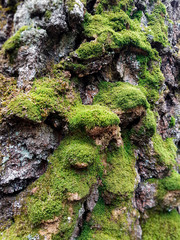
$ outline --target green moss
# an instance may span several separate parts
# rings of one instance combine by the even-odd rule
[[[76,108],[75,107],[75,112],[74,112],[72,117],[70,117],[69,122],[70,128],[73,129],[85,128],[90,129],[94,128],[95,126],[104,127],[115,125],[118,125],[120,121],[117,115],[110,111],[107,107],[96,105],[91,106],[89,105],[83,106],[83,105]]]
[[[176,119],[175,121],[175,119],[172,115],[169,125],[170,129],[171,128],[175,126]]]
[[[151,15],[147,14],[146,15],[148,19],[148,27],[146,30],[147,34],[152,35],[153,37],[153,42],[156,42],[162,44],[162,46],[166,46],[169,45],[168,40],[167,27],[165,24],[165,17],[167,13],[166,12],[166,8],[163,3],[162,3],[159,1],[155,4],[154,9]]]
[[[8,106],[8,115],[12,114],[22,118],[26,118],[30,120],[36,121],[40,121],[41,119],[41,113],[39,108],[33,101],[33,100],[24,94],[22,93],[23,94],[19,94],[15,99],[11,100],[11,101]]]
[[[70,198],[72,193],[78,194],[78,199],[81,199],[88,195],[91,187],[96,183],[98,175],[102,171],[102,167],[96,147],[90,139],[86,137],[81,135],[82,136],[74,136],[66,138],[62,141],[58,149],[54,153],[50,159],[51,164],[48,169],[46,173],[37,180],[32,186],[38,188],[38,191],[34,195],[29,197],[28,204],[28,217],[31,222],[36,225],[40,223],[43,220],[52,219],[55,215],[58,216],[63,214],[62,203]],[[87,169],[79,171],[73,168],[69,164],[69,160],[71,161],[72,156],[76,158],[74,160],[83,161],[82,157],[85,156],[87,161],[91,160],[91,164]],[[76,145],[80,151],[80,153],[77,152]],[[76,151],[77,155],[72,151]],[[90,152],[86,152],[90,150]]]
[[[129,14],[130,10],[131,12],[132,6],[133,1],[131,0],[112,0],[114,1],[106,0],[100,0],[97,5],[96,9],[96,13],[101,14],[105,11],[111,11],[111,10],[115,12],[119,12],[122,8],[123,11],[127,11]]]
[[[63,240],[70,239],[71,237],[74,229],[75,229],[77,221],[79,214],[79,210],[81,213],[81,209],[82,205],[81,202],[74,202],[74,203],[70,205],[70,204],[65,205],[65,206],[63,209],[62,215],[61,216],[61,220],[59,226],[59,232],[55,235],[53,235],[52,240],[56,240],[65,239]],[[71,221],[67,219],[69,219],[69,218],[70,217],[71,219]],[[73,209],[73,215],[72,212],[72,207]],[[71,213],[70,211],[69,209],[71,209]],[[71,217],[70,216],[71,215]]]
[[[146,115],[144,119],[143,120],[143,124],[147,134],[149,135],[147,136],[151,136],[155,133],[156,129],[156,123],[155,119],[154,114],[150,109],[147,109]]]
[[[156,158],[158,159],[159,163],[164,164],[168,166],[172,166],[172,165],[176,164],[175,157],[176,159],[176,153],[177,149],[174,143],[173,144],[173,139],[169,138],[167,138],[164,142],[160,135],[156,134],[154,134],[154,136],[152,138],[154,149],[154,150],[156,154]]]
[[[180,174],[174,170],[172,171],[170,176],[162,179],[160,180],[160,184],[162,184],[165,190],[170,191],[180,190]]]
[[[140,10],[136,11],[134,14],[133,12],[132,18],[134,19],[138,19],[138,21],[140,21],[142,17],[142,12],[143,11]]]
[[[161,210],[162,206],[162,201],[163,201],[166,194],[171,191],[179,191],[180,189],[180,174],[174,170],[172,170],[169,176],[162,179],[149,179],[148,182],[152,183],[156,183],[157,187],[157,191],[156,198],[158,201],[159,207]]]
[[[24,213],[20,216],[16,215],[14,219],[15,223],[12,223],[11,227],[6,229],[5,231],[1,232],[0,239],[1,240],[11,240],[9,239],[16,240],[21,240],[28,239],[28,235],[29,236],[33,237],[39,235],[38,233],[37,229],[32,229],[28,221],[27,217]],[[39,236],[39,238],[40,240],[43,239]]]
[[[64,150],[65,154],[65,158],[67,162],[68,165],[68,163],[72,166],[78,167],[77,166],[82,163],[88,166],[93,164],[96,160],[98,157],[97,151],[95,147],[86,142],[82,142],[81,140],[75,140],[70,142],[72,143],[68,145],[67,145]]]
[[[170,212],[158,212],[150,211],[148,215],[149,215],[149,217],[146,221],[146,222],[142,224],[143,238],[143,240],[179,240],[180,238],[180,216],[176,210],[174,210]]]
[[[124,138],[124,147],[120,147],[119,149],[107,153],[107,175],[104,176],[103,180],[104,186],[107,191],[125,198],[131,198],[134,191],[135,179],[136,174],[134,168],[135,164],[135,160],[132,149],[131,144],[128,140],[128,143]]]
[[[142,106],[148,109],[149,105],[144,94],[143,93],[138,87],[130,85],[131,84],[121,82],[115,83],[113,83],[101,82],[99,86],[99,93],[96,95],[94,99],[94,103],[97,104],[105,105],[113,109],[120,109],[125,110],[137,107],[138,106]]]
[[[73,10],[75,4],[78,5],[79,5],[78,2],[77,2],[74,0],[67,0],[66,2],[66,6],[68,6],[68,10],[71,11]]]
[[[121,203],[121,205],[111,206],[105,205],[105,204],[102,198],[100,198],[92,213],[91,220],[84,225],[83,228],[82,232],[78,240],[92,240],[90,239],[99,240],[130,240],[131,238],[129,231],[127,217],[127,211],[132,211],[130,210],[131,208],[127,205],[130,203]],[[120,211],[120,214],[116,216],[114,214],[115,211]],[[125,210],[122,209],[127,209]]]
[[[143,63],[143,67],[141,64],[141,72],[139,81],[138,81],[140,85],[154,89],[158,90],[162,84],[164,77],[160,69],[160,67],[158,63],[157,63],[151,66],[151,69],[148,70],[147,65],[145,60]]]
[[[17,53],[18,49],[21,45],[21,33],[29,28],[28,26],[24,26],[22,27],[11,37],[3,44],[2,49],[4,50],[5,54],[8,54],[10,58],[10,62],[13,62],[13,58]]]
[[[152,181],[155,181],[158,187],[157,195],[157,199],[159,203],[161,209],[161,205],[164,198],[166,194],[170,191],[179,191],[180,189],[180,174],[174,170],[172,170],[170,174],[171,175],[162,179],[152,179]]]
[[[46,201],[40,200],[40,199],[32,203],[34,204],[28,209],[29,211],[29,216],[28,216],[31,223],[35,224],[39,223],[43,220],[53,219],[55,215],[56,216],[59,215],[62,209],[62,202],[57,200],[53,201],[54,199],[53,200],[50,196]]]
[[[76,50],[76,54],[77,53],[79,58],[85,59],[98,57],[102,55],[103,51],[103,47],[102,44],[92,41],[90,42],[82,43],[78,49]]]
[[[75,51],[79,58],[84,59],[99,57],[106,52],[110,51],[114,49],[121,49],[126,46],[134,46],[143,50],[145,55],[154,56],[154,51],[151,47],[150,43],[147,40],[146,34],[141,31],[140,24],[137,19],[131,20],[127,14],[124,11],[120,10],[116,12],[109,11],[111,12],[105,12],[101,14],[97,14],[93,16],[89,14],[85,14],[84,29],[84,33],[87,38],[95,38],[94,41],[84,43],[80,45],[80,47]]]
[[[77,72],[82,72],[86,70],[87,70],[87,68],[86,64],[82,64],[76,63],[71,62],[71,59],[67,59],[67,60],[63,62],[63,59],[58,65],[62,63],[62,68],[63,68],[65,69],[76,73]]]
[[[35,80],[32,89],[27,93],[21,93],[10,101],[7,107],[6,115],[15,115],[21,118],[25,118],[36,122],[40,122],[46,119],[50,112],[52,113],[57,112],[60,116],[65,117],[72,107],[78,102],[79,102],[79,98],[70,85],[69,79],[61,73],[59,77],[59,75],[54,78],[46,77],[39,79]]]
[[[136,134],[139,137],[145,136],[149,138],[150,137],[151,137],[155,134],[156,130],[156,123],[155,119],[154,114],[150,109],[147,109],[145,117],[144,117],[140,126],[141,127],[134,127],[132,130],[132,134]]]
[[[161,61],[156,52],[153,60],[147,56],[137,55],[137,59],[140,64],[141,68],[140,66],[138,85],[142,86],[147,90],[146,94],[148,101],[151,104],[152,108],[159,98],[159,90],[164,80],[164,77],[160,69],[160,64],[159,64]]]
[[[45,12],[45,19],[48,20],[51,18],[52,12],[48,10]]]

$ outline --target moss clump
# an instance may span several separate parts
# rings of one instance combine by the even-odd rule
[[[147,109],[146,115],[143,120],[144,129],[142,130],[146,131],[146,135],[150,136],[149,137],[153,135],[156,131],[156,123],[155,119],[154,114],[150,109]]]
[[[61,116],[65,117],[69,111],[71,107],[76,104],[79,100],[76,94],[70,85],[69,79],[62,74],[53,78],[43,77],[45,78],[35,80],[34,84],[30,92],[26,93],[21,93],[10,101],[7,107],[6,115],[15,115],[21,118],[25,118],[36,122],[40,122],[45,120],[50,113],[57,112]]]
[[[81,234],[78,238],[78,240],[92,240],[90,239],[99,240],[130,240],[131,238],[129,231],[127,217],[127,212],[132,210],[130,206],[129,202],[122,202],[121,204],[113,206],[109,206],[105,204],[102,198],[100,198],[92,213],[91,220],[86,223],[83,227],[82,233]],[[114,214],[116,211],[121,213],[116,215]],[[125,211],[122,209],[126,209]]]
[[[29,216],[28,216],[31,223],[36,224],[40,223],[43,220],[53,219],[54,217],[59,215],[63,207],[62,206],[62,202],[57,200],[53,201],[53,200],[50,196],[49,198],[44,201],[44,200],[39,199],[35,201],[31,207],[29,207]]]
[[[66,6],[68,6],[68,10],[71,11],[72,11],[75,5],[79,5],[77,1],[76,3],[76,0],[67,0],[66,2]],[[85,0],[81,1],[83,2]]]
[[[17,82],[15,78],[9,78],[1,74],[0,75],[0,93],[1,105],[2,107],[6,106],[6,101],[7,101],[13,97],[13,94],[17,94],[15,93],[18,92],[18,90],[16,86],[17,84]]]
[[[29,28],[28,26],[24,26],[22,27],[11,37],[3,44],[2,49],[4,50],[5,54],[8,54],[10,58],[10,62],[13,62],[13,58],[17,53],[18,49],[21,45],[21,33]]]
[[[64,152],[66,161],[72,166],[82,168],[80,167],[83,163],[83,166],[81,167],[86,167],[92,164],[98,157],[97,151],[95,147],[86,142],[82,142],[81,140],[72,140],[70,144],[65,147]]]
[[[171,128],[175,126],[176,119],[175,121],[175,119],[172,115],[169,125],[170,129]]]
[[[1,240],[10,240],[10,239],[14,240],[18,240],[29,239],[28,236],[29,236],[33,237],[31,239],[36,236],[39,236],[37,229],[32,229],[28,221],[27,215],[25,215],[24,213],[20,216],[15,216],[14,221],[15,219],[15,223],[12,224],[11,227],[6,229],[5,231],[1,232],[0,239]],[[39,239],[41,239],[40,237]]]
[[[160,69],[160,67],[159,63],[155,62],[152,64],[150,69],[148,69],[149,58],[141,56],[141,60],[138,56],[137,59],[141,65],[141,71],[139,77],[140,75],[139,83],[140,85],[151,88],[156,90],[160,90],[159,89],[164,79],[164,77]]]
[[[66,138],[62,141],[58,149],[54,153],[50,159],[51,164],[48,169],[46,173],[42,176],[31,186],[32,188],[36,187],[38,190],[34,195],[29,197],[28,204],[28,217],[31,223],[37,225],[43,220],[52,219],[55,215],[58,216],[63,214],[62,206],[67,199],[72,202],[72,194],[76,194],[77,198],[74,200],[79,200],[87,196],[93,184],[95,184],[97,180],[96,180],[101,171],[102,166],[99,158],[98,151],[92,141],[88,137],[82,136],[74,136]],[[87,161],[91,160],[91,165],[86,169],[79,172],[75,169],[70,167],[69,162],[72,156],[78,161],[81,161],[83,156],[85,156]],[[77,152],[76,145],[80,151],[80,153]],[[72,151],[76,151],[77,155]],[[90,150],[90,152],[86,152]]]
[[[159,212],[149,211],[149,217],[146,221],[146,222],[142,224],[143,240],[179,240],[180,238],[180,216],[176,210],[174,210],[170,212]]]
[[[91,129],[95,127],[95,126],[104,127],[115,125],[118,125],[120,121],[117,115],[112,112],[106,107],[101,106],[97,105],[89,106],[91,105],[88,105],[84,106],[80,106],[76,108],[75,109],[75,110],[72,117],[70,117],[69,121],[70,127],[71,129],[75,129],[84,128]]]
[[[148,137],[148,138],[153,136],[155,134],[156,130],[156,123],[155,119],[154,114],[150,109],[147,109],[145,117],[142,119],[142,123],[141,123],[140,127],[134,127],[131,132],[132,132],[133,135],[136,134],[136,136],[140,137],[144,136]]]
[[[65,61],[64,63],[63,61],[63,67],[67,70],[69,70],[76,73],[76,72],[80,72],[84,71],[88,69],[86,65],[84,64],[73,63],[69,61]]]
[[[47,10],[46,9],[45,15],[44,15],[46,20],[48,21],[51,17],[52,13],[51,11]]]
[[[81,44],[81,45],[76,52],[77,53],[79,58],[85,59],[98,57],[102,55],[103,51],[103,47],[102,44],[94,42],[95,41],[90,41],[92,42],[88,42]]]
[[[134,190],[135,181],[135,177],[136,175],[134,167],[135,163],[135,160],[131,145],[132,144],[128,141],[124,140],[124,147],[120,147],[119,149],[107,153],[107,175],[104,176],[103,180],[104,186],[107,191],[120,196],[127,198],[131,198]]]
[[[152,108],[159,98],[159,90],[164,80],[164,77],[160,69],[160,65],[159,62],[162,62],[156,53],[156,56],[154,60],[152,62],[152,59],[146,56],[138,55],[137,56],[137,60],[140,64],[140,68],[138,84],[141,86],[142,86],[147,90],[146,94],[148,101],[151,104]]]
[[[105,11],[110,11],[119,12],[121,10],[126,11],[128,13],[130,12],[132,8],[133,2],[132,0],[112,0],[114,1],[106,0],[100,0],[97,5],[96,8],[96,13],[101,14]]]
[[[120,10],[120,11],[115,13],[113,12],[106,12],[102,14],[101,15],[97,14],[93,16],[89,14],[85,14],[84,31],[86,35],[86,36],[91,37],[94,35],[101,36],[102,33],[107,32],[116,32],[126,29],[126,25],[130,26],[131,24],[131,30],[135,29],[132,27],[134,26],[131,20],[128,16],[124,11]]]
[[[125,110],[134,108],[138,106],[142,106],[148,109],[149,105],[146,98],[144,94],[138,87],[130,85],[131,84],[121,82],[115,83],[113,83],[101,82],[99,86],[99,93],[95,96],[94,100],[94,104],[95,103],[108,106],[112,109],[120,109]]]
[[[148,27],[146,30],[147,34],[152,35],[153,37],[153,42],[159,43],[163,45],[164,47],[168,45],[169,45],[168,38],[167,27],[165,24],[165,18],[166,14],[167,14],[165,5],[159,1],[155,4],[152,14],[146,14],[148,21]]]
[[[155,154],[156,152],[156,157],[158,160],[160,164],[164,164],[170,167],[171,166],[175,164],[176,164],[175,157],[176,159],[176,151],[177,149],[174,143],[173,144],[173,139],[169,138],[167,138],[164,142],[160,135],[156,134],[154,134],[154,136],[152,138],[154,148]]]
[[[166,194],[170,191],[179,191],[180,189],[180,174],[174,170],[173,169],[170,173],[170,176],[166,177],[162,179],[149,179],[148,182],[152,183],[156,183],[157,185],[157,194],[156,196],[160,206],[161,209],[162,207],[162,201],[163,201]]]
[[[108,52],[114,49],[121,49],[126,46],[134,46],[143,50],[145,55],[154,56],[154,51],[151,47],[150,43],[147,40],[146,34],[142,32],[138,20],[131,20],[127,14],[124,11],[120,10],[116,12],[109,11],[111,12],[105,12],[101,14],[102,15],[97,14],[93,16],[89,14],[86,14],[84,24],[84,32],[87,39],[91,38],[95,38],[95,40],[81,44],[79,48],[76,50],[76,54],[77,54],[79,58],[84,59],[99,57],[106,52]]]
[[[160,184],[162,184],[165,190],[170,191],[180,190],[180,174],[174,170],[172,171],[170,176],[162,179],[158,181],[160,181]]]

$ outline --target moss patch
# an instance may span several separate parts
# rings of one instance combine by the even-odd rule
[[[170,173],[170,176],[168,176],[162,179],[149,179],[148,182],[152,183],[156,183],[158,188],[157,189],[157,194],[156,196],[159,203],[161,209],[162,202],[166,194],[170,191],[179,191],[180,189],[180,174],[174,170],[173,169]]]
[[[62,207],[63,202],[68,199],[73,193],[78,195],[78,200],[82,199],[89,194],[90,189],[92,185],[96,183],[96,179],[100,170],[101,172],[101,165],[97,149],[93,144],[89,138],[81,136],[74,136],[66,138],[62,141],[58,149],[54,153],[50,160],[51,164],[48,169],[46,173],[42,176],[33,185],[39,189],[29,200],[28,211],[29,220],[34,224],[38,224],[43,220],[52,219],[54,215],[58,215],[61,213]],[[88,169],[84,170],[78,171],[70,167],[69,162],[72,156],[76,158],[74,160],[82,161],[82,157],[86,156],[86,159],[92,159],[91,164]],[[77,156],[74,151],[76,145],[80,151],[78,154],[76,149]],[[88,150],[91,149],[91,152]]]
[[[116,206],[106,206],[102,198],[100,198],[98,202],[93,211],[92,216],[90,221],[84,225],[83,230],[78,240],[88,240],[92,239],[99,240],[130,240],[131,238],[129,233],[127,217],[127,211],[129,210],[130,212],[131,207],[128,206],[130,202],[122,203],[121,202],[121,206],[116,205]],[[119,215],[114,215],[115,211],[119,212]],[[123,210],[123,209],[127,209],[127,210]]]
[[[163,140],[160,135],[156,134],[152,137],[152,138],[154,149],[154,150],[156,154],[156,158],[158,159],[159,163],[164,164],[170,167],[171,166],[175,164],[176,164],[175,157],[176,159],[176,153],[177,149],[174,143],[173,144],[173,139],[169,138],[164,141]]]
[[[180,239],[180,216],[176,210],[174,210],[170,212],[156,212],[150,211],[149,213],[149,217],[146,221],[146,222],[142,224],[143,238],[143,240],[176,240]]]
[[[10,58],[10,62],[12,63],[13,62],[13,58],[16,56],[18,49],[21,45],[21,33],[29,28],[28,26],[24,26],[22,27],[11,37],[3,44],[2,49],[4,50],[5,54],[8,54]]]
[[[143,93],[138,87],[130,85],[131,84],[119,82],[117,83],[113,83],[101,82],[99,86],[99,93],[95,96],[94,101],[95,104],[99,104],[108,106],[112,109],[120,109],[125,110],[137,107],[138,106],[143,106],[148,109],[149,105],[144,94]]]
[[[152,108],[159,98],[159,90],[164,80],[164,77],[160,69],[160,63],[161,61],[157,54],[156,57],[157,58],[153,60],[150,58],[145,56],[139,55],[137,55],[137,59],[140,64],[140,68],[138,84],[146,89],[146,94],[148,101],[151,104]]]
[[[150,109],[147,109],[145,117],[142,120],[142,121],[141,125],[133,128],[131,132],[134,136],[134,133],[137,137],[141,137],[146,136],[147,138],[151,137],[155,134],[156,130],[156,123],[155,119],[154,114]]]
[[[158,43],[163,44],[161,45],[165,47],[165,46],[169,45],[168,38],[167,27],[165,24],[165,18],[167,14],[165,5],[162,2],[158,1],[154,6],[154,8],[152,14],[145,13],[148,20],[148,27],[146,30],[147,34],[152,35],[153,37],[152,41]]]
[[[62,73],[54,78],[45,77],[40,79],[35,80],[32,89],[27,93],[21,93],[10,101],[7,107],[5,114],[6,116],[13,115],[33,121],[38,122],[44,121],[50,113],[57,112],[60,116],[65,117],[72,107],[78,102],[79,102],[79,98],[71,86],[68,78]]]
[[[88,166],[94,163],[98,157],[97,151],[95,147],[88,143],[81,140],[72,140],[70,144],[65,147],[64,151],[65,157],[67,164],[69,163],[72,166],[77,167],[83,164],[87,166]]]
[[[86,59],[96,57],[100,57],[104,53],[113,49],[121,49],[126,46],[134,46],[143,50],[148,55],[153,55],[154,51],[151,47],[150,43],[147,40],[146,36],[141,30],[139,22],[135,20],[131,20],[127,14],[123,10],[119,10],[116,12],[105,12],[101,14],[97,14],[93,16],[87,13],[85,16],[84,27],[84,33],[87,38],[95,38],[95,40],[81,44],[79,48],[76,51],[77,56],[82,59]]]
[[[87,105],[85,106],[80,106],[77,108],[75,110],[72,117],[70,117],[69,121],[71,130],[72,129],[81,129],[86,127],[87,129],[91,129],[95,127],[96,126],[103,127],[115,125],[118,125],[120,121],[117,115],[110,111],[107,107],[97,105],[89,106],[91,105]]]
[[[107,153],[107,164],[108,164],[106,169],[108,174],[104,176],[103,180],[104,186],[107,191],[125,198],[131,198],[134,191],[135,179],[136,175],[134,167],[135,165],[135,160],[131,144],[128,140],[124,139],[124,147],[120,147],[119,149]]]
[[[160,181],[160,182],[167,191],[171,191],[180,190],[180,174],[174,170],[172,171],[170,176],[162,179],[158,181]]]
[[[169,125],[170,129],[171,128],[175,126],[176,121],[174,117],[172,115]]]

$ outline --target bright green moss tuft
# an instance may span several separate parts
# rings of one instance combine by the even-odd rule
[[[78,240],[92,240],[90,239],[97,240],[130,240],[131,238],[129,231],[128,222],[127,218],[128,214],[127,213],[133,209],[127,205],[131,205],[127,201],[114,206],[106,205],[101,197],[100,197],[92,213],[91,220],[84,225],[83,228],[81,235],[78,238]],[[115,215],[116,210],[122,213]],[[122,209],[126,209],[125,211]]]
[[[169,125],[170,129],[171,128],[175,126],[176,119],[175,121],[175,119],[172,115]]]
[[[9,53],[15,50],[15,49],[20,47],[20,41],[21,33],[29,28],[27,27],[29,26],[24,26],[22,27],[11,37],[6,41],[2,47],[3,50],[5,50],[5,53]]]
[[[156,42],[162,44],[162,46],[166,46],[169,45],[168,40],[167,26],[165,24],[165,17],[167,13],[166,12],[166,8],[164,4],[160,2],[157,2],[154,7],[154,9],[151,15],[147,14],[146,15],[148,19],[148,28],[146,29],[147,33],[148,34],[153,36],[153,42]]]
[[[154,56],[155,58],[153,60],[146,56],[138,55],[137,54],[137,59],[140,64],[141,67],[140,68],[138,84],[141,86],[143,86],[147,91],[146,95],[149,103],[150,103],[152,107],[157,101],[159,98],[159,90],[164,80],[164,77],[160,69],[160,63],[159,65],[160,59],[158,56],[156,51],[153,53],[155,54]]]
[[[180,191],[180,174],[174,170],[172,170],[170,174],[171,175],[162,179],[149,179],[148,182],[152,183],[156,183],[157,185],[157,194],[156,196],[160,206],[161,208],[162,202],[163,201],[166,194],[171,191]]]
[[[150,109],[147,109],[146,115],[144,119],[143,120],[143,124],[147,134],[149,135],[147,136],[152,136],[156,131],[156,123],[155,119],[154,114]]]
[[[153,136],[155,134],[156,130],[156,123],[155,119],[154,114],[150,109],[147,109],[146,114],[142,121],[140,128],[135,129],[137,128],[136,127],[132,129],[132,134],[134,134],[134,133],[139,137],[144,136],[148,137],[148,138]]]
[[[39,223],[43,220],[53,219],[54,217],[59,215],[62,209],[62,203],[60,200],[56,200],[52,198],[51,199],[51,195],[46,201],[40,199],[34,202],[32,206],[30,207],[29,205],[29,218],[30,222],[34,224],[35,225]]]
[[[24,26],[22,27],[11,37],[3,44],[2,48],[4,51],[6,55],[7,53],[10,57],[10,62],[13,62],[13,58],[17,53],[17,51],[21,44],[21,33],[29,28],[28,26]]]
[[[120,10],[116,12],[109,11],[111,12],[105,12],[101,14],[97,14],[93,15],[87,14],[85,15],[84,28],[84,32],[87,38],[95,38],[95,40],[90,42],[86,42],[80,45],[80,46],[76,51],[77,56],[82,59],[86,59],[95,57],[99,57],[103,54],[114,49],[121,49],[126,46],[133,46],[139,48],[143,50],[145,55],[154,56],[154,51],[151,47],[150,43],[147,40],[146,33],[142,32],[138,20],[131,20],[127,14],[124,11]]]
[[[116,195],[122,196],[126,198],[131,198],[134,190],[135,181],[135,177],[136,175],[134,167],[135,163],[135,160],[132,149],[129,149],[130,144],[125,142],[124,147],[120,147],[119,149],[115,150],[112,152],[108,152],[107,159],[108,166],[106,170],[107,170],[107,174],[103,179],[104,186],[107,191],[112,193]]]
[[[12,113],[17,116],[22,118],[26,118],[30,120],[37,121],[37,122],[41,120],[41,113],[39,108],[33,101],[30,97],[22,93],[23,94],[19,94],[15,99],[12,99],[8,106],[8,115]]]
[[[45,77],[44,78],[35,80],[34,84],[31,90],[27,93],[21,93],[10,101],[7,107],[6,115],[15,115],[21,118],[25,118],[36,122],[40,122],[46,119],[50,112],[57,112],[61,116],[65,117],[70,110],[70,108],[78,102],[79,102],[79,98],[70,85],[69,80],[62,75],[55,78],[51,78]]]
[[[89,105],[83,106],[83,105],[76,108],[75,107],[75,112],[74,112],[72,117],[69,120],[69,124],[71,129],[75,129],[84,128],[91,129],[95,127],[95,126],[104,127],[115,125],[118,125],[120,121],[117,115],[110,111],[107,107],[96,105],[91,106]]]
[[[99,86],[99,93],[95,96],[94,101],[95,104],[99,104],[108,106],[112,109],[120,109],[125,110],[137,107],[138,106],[142,106],[148,109],[149,105],[149,104],[146,99],[145,95],[143,93],[138,87],[130,85],[131,84],[121,82],[115,83],[113,83],[101,82]]]
[[[170,176],[162,179],[158,181],[160,181],[160,182],[163,186],[165,190],[170,191],[180,190],[180,174],[174,170],[172,171]]]
[[[87,42],[80,45],[80,47],[76,50],[76,54],[77,53],[79,58],[85,59],[98,57],[102,55],[103,51],[103,45],[99,43],[92,41],[91,42]]]
[[[154,149],[157,158],[161,164],[164,164],[168,166],[172,166],[172,165],[176,164],[175,157],[176,159],[176,153],[177,149],[173,141],[173,139],[169,138],[164,141],[163,140],[160,135],[156,134],[154,134],[154,136],[152,138]]]
[[[28,204],[28,217],[31,223],[37,225],[43,220],[51,219],[55,216],[63,215],[64,211],[62,207],[63,202],[68,200],[72,202],[72,194],[76,194],[74,195],[77,196],[76,201],[81,199],[87,196],[93,184],[97,183],[97,178],[102,172],[102,166],[96,146],[93,144],[92,140],[85,136],[80,135],[78,136],[73,136],[65,138],[61,143],[57,150],[55,151],[50,159],[51,163],[46,173],[37,180],[32,186],[37,188],[38,190],[35,194],[29,197]],[[78,161],[83,161],[84,156],[87,163],[91,159],[91,163],[87,169],[81,169],[80,172],[70,166],[69,161],[73,157]]]
[[[90,144],[86,142],[82,142],[82,140],[73,140],[75,141],[71,141],[71,142],[69,145],[65,146],[64,151],[66,161],[72,166],[76,167],[80,167],[83,164],[84,167],[91,165],[98,157],[97,149],[93,146]]]
[[[146,221],[146,222],[142,224],[143,240],[179,240],[180,238],[180,216],[176,210],[174,210],[170,212],[159,212],[149,211],[149,217]]]
[[[132,6],[133,1],[131,0],[116,0],[112,1],[108,0],[100,0],[97,5],[96,9],[96,13],[101,14],[105,11],[110,11],[119,12],[121,10],[128,12],[128,13],[131,12]]]

